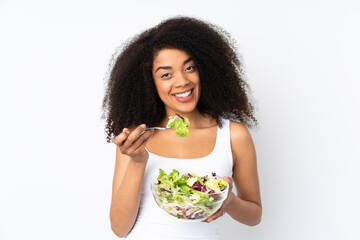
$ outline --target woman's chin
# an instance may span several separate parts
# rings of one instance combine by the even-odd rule
[[[168,110],[170,110],[172,112],[182,114],[180,113],[185,114],[189,114],[195,111],[196,109],[197,111],[196,105],[191,105],[193,106],[188,106],[174,107],[176,106],[172,107],[169,107]]]

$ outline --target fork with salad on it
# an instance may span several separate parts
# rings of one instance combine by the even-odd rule
[[[165,128],[159,127],[150,127],[145,129],[140,135],[147,131],[151,129],[160,130],[169,130],[174,128],[175,132],[175,134],[179,136],[180,137],[185,137],[190,136],[188,132],[189,132],[189,129],[188,128],[190,124],[189,120],[187,118],[175,113],[175,115],[174,117],[170,116],[166,127]]]

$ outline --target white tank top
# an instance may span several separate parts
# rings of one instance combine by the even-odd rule
[[[215,146],[212,152],[207,156],[200,158],[184,159],[163,157],[149,152],[149,157],[145,172],[140,204],[138,215],[133,228],[125,239],[130,240],[178,240],[191,239],[216,240],[220,239],[219,229],[222,217],[215,220],[209,223],[203,222],[187,222],[181,221],[169,215],[157,205],[152,195],[150,188],[150,176],[160,168],[165,169],[174,169],[181,168],[196,169],[208,172],[214,172],[220,176],[232,176],[233,161],[232,157],[230,137],[230,121],[222,118],[223,128],[218,127]]]

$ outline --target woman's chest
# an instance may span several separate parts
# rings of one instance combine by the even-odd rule
[[[216,144],[217,134],[217,126],[212,128],[207,129],[203,129],[193,130],[189,132],[190,136],[188,137],[180,138],[174,134],[174,132],[170,130],[165,132],[156,132],[149,140],[147,144],[147,149],[152,153],[161,156],[169,158],[199,158],[204,157],[210,154],[214,149]]]

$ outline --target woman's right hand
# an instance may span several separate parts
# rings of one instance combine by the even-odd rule
[[[146,126],[145,124],[141,124],[135,129],[131,132],[128,128],[124,128],[122,132],[117,136],[114,138],[114,142],[119,148],[122,154],[126,155],[132,158],[134,161],[139,162],[143,162],[148,160],[149,156],[149,155],[145,148],[147,142],[150,136],[154,133],[153,129],[147,131],[141,135],[140,134],[145,130]]]

